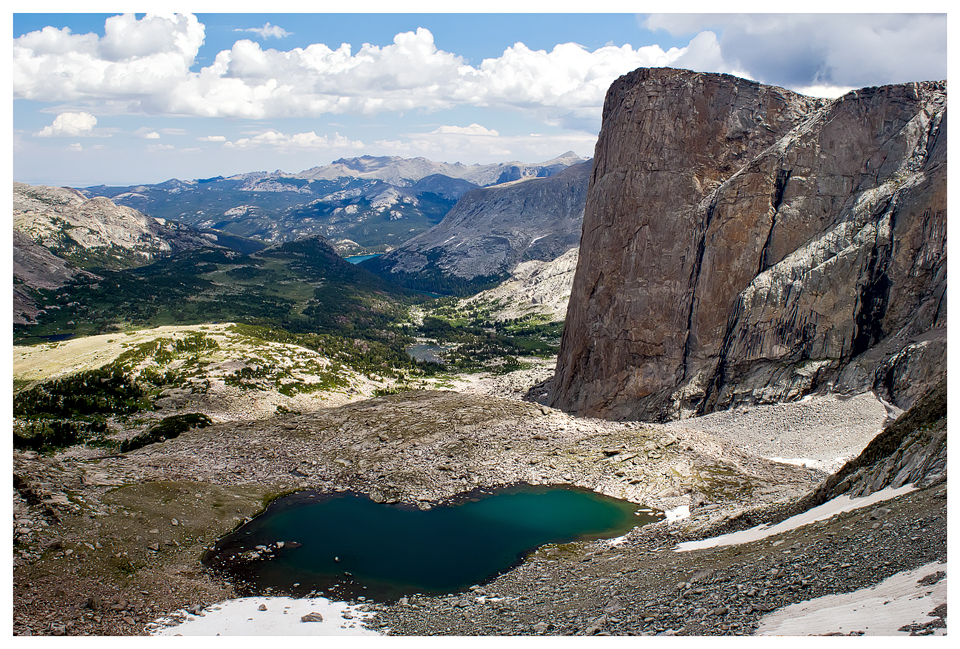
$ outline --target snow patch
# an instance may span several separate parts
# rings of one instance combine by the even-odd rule
[[[176,636],[259,636],[302,635],[379,636],[377,632],[364,628],[361,622],[372,613],[362,611],[356,606],[323,598],[300,599],[285,597],[248,597],[225,601],[204,609],[201,616],[179,611],[148,625],[147,630],[151,635]],[[300,618],[312,613],[319,613],[323,621],[305,622]]]
[[[848,455],[838,457],[831,460],[820,460],[809,458],[792,458],[768,457],[765,458],[778,463],[817,469],[829,473],[833,473],[840,469],[852,456]]]
[[[705,539],[680,543],[674,550],[678,552],[752,542],[797,528],[817,521],[824,520],[841,513],[854,510],[897,497],[915,490],[911,483],[895,489],[887,488],[865,497],[852,499],[846,495],[842,495],[814,508],[769,527],[765,524],[745,530]]]
[[[853,632],[865,635],[909,635],[909,631],[899,631],[903,627],[909,625],[921,626],[937,619],[930,613],[947,600],[947,576],[932,583],[926,577],[936,578],[937,571],[947,572],[947,563],[932,562],[916,569],[895,574],[872,587],[860,589],[849,593],[830,595],[792,604],[762,616],[755,635],[822,635],[834,633],[847,634]],[[934,629],[933,635],[945,635],[946,628]]]
[[[690,517],[690,512],[689,505],[684,505],[673,509],[665,511],[666,519],[669,523],[675,522]]]

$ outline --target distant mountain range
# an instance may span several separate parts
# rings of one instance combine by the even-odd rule
[[[329,333],[348,332],[350,336],[401,344],[396,332],[385,333],[386,323],[395,322],[400,303],[412,294],[342,259],[322,237],[313,236],[273,245],[151,217],[102,197],[87,199],[72,189],[14,184],[14,209],[14,340],[29,342],[157,325],[230,321],[279,327],[289,332]],[[403,361],[402,348],[394,353]]]
[[[297,173],[258,172],[188,181],[174,179],[158,184],[121,187],[99,186],[77,190],[86,197],[105,197],[154,217],[177,221],[199,228],[209,228],[270,242],[290,241],[307,236],[324,235],[342,255],[386,252],[439,223],[461,196],[473,189],[527,178],[550,176],[584,160],[570,151],[555,159],[533,164],[510,162],[482,165],[436,162],[422,158],[378,157],[366,156],[341,160]]]
[[[365,267],[392,281],[412,289],[466,295],[491,286],[506,278],[520,263],[533,260],[550,262],[578,245],[592,163],[583,161],[547,178],[531,177],[486,188],[479,188],[463,196],[440,224],[408,241],[397,249],[381,257],[362,262]]]
[[[144,266],[162,258],[197,249],[215,248],[247,253],[262,249],[266,244],[211,230],[202,230],[176,222],[151,217],[102,197],[88,199],[75,190],[57,187],[33,186],[15,182],[13,186],[14,268],[14,322],[18,324],[33,323],[40,311],[38,290],[59,288],[73,281],[103,279],[95,273]]]

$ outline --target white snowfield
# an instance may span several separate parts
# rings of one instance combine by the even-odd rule
[[[865,635],[880,635],[884,636],[909,635],[909,631],[900,631],[904,626],[925,624],[937,619],[929,613],[947,601],[947,577],[932,584],[921,583],[924,577],[947,571],[947,563],[932,562],[913,570],[897,573],[874,586],[843,594],[831,595],[789,605],[763,616],[755,635],[815,635],[861,633]],[[946,635],[946,628],[935,629],[933,635]]]
[[[873,586],[848,593],[825,596],[789,605],[764,615],[755,635],[793,636],[839,634],[876,635],[909,635],[909,630],[899,630],[912,625],[918,626],[937,620],[932,611],[947,601],[947,580],[946,575],[934,583],[920,582],[926,577],[947,571],[946,563],[933,562],[912,570],[898,573]],[[677,552],[747,543],[785,532],[848,511],[876,504],[915,490],[912,484],[895,489],[888,488],[862,498],[839,497],[773,526],[762,525],[747,530],[702,540],[682,543],[675,548]],[[945,635],[946,629],[935,629],[932,635]]]
[[[156,636],[377,636],[377,632],[364,628],[361,621],[370,614],[358,610],[359,607],[322,598],[302,599],[263,596],[234,599],[217,604],[203,610],[203,615],[199,616],[180,611],[166,618],[158,620],[147,627],[148,632]],[[301,617],[316,613],[322,617],[322,621],[302,621]]]
[[[780,534],[811,523],[827,519],[838,514],[868,506],[897,497],[915,490],[914,486],[909,484],[896,489],[887,488],[864,497],[852,499],[848,496],[842,495],[814,508],[769,527],[765,524],[753,528],[706,539],[680,543],[674,550],[678,552],[746,543],[762,539],[773,535]]]

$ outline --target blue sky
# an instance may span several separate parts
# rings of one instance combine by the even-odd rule
[[[593,153],[605,90],[616,77],[640,66],[667,66],[733,74],[811,94],[833,97],[857,87],[946,77],[947,14],[503,14],[130,14],[13,14],[13,177],[21,182],[71,186],[122,185],[280,169],[291,173],[356,155],[396,155],[470,164],[512,160],[531,162],[549,159],[570,150],[588,158]]]

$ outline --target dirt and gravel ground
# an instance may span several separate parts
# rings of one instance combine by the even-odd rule
[[[770,431],[783,429],[790,440],[789,457],[818,459],[828,439],[832,445],[823,458],[857,454],[883,424],[888,410],[873,397],[817,398],[788,406],[760,407],[728,416],[749,418],[750,426],[717,417],[662,426],[578,418],[519,398],[545,371],[535,367],[523,376],[465,377],[456,391],[409,392],[296,415],[219,423],[124,455],[104,456],[92,450],[47,456],[14,453],[14,634],[144,634],[148,622],[181,608],[198,615],[204,607],[237,595],[232,586],[209,573],[198,561],[205,547],[262,509],[277,494],[304,488],[357,490],[380,502],[409,502],[425,508],[468,489],[523,482],[578,485],[664,510],[688,506],[690,518],[637,529],[615,546],[602,541],[543,548],[522,565],[471,592],[441,597],[416,597],[390,605],[369,605],[376,628],[396,634],[587,634],[676,633],[697,635],[751,633],[763,612],[800,600],[872,584],[893,573],[946,558],[946,489],[940,485],[904,496],[883,507],[845,514],[810,528],[741,546],[675,553],[676,543],[783,518],[790,503],[827,475],[816,468],[773,462],[763,456],[784,451],[770,445]],[[809,438],[795,433],[812,424],[821,432]]]

